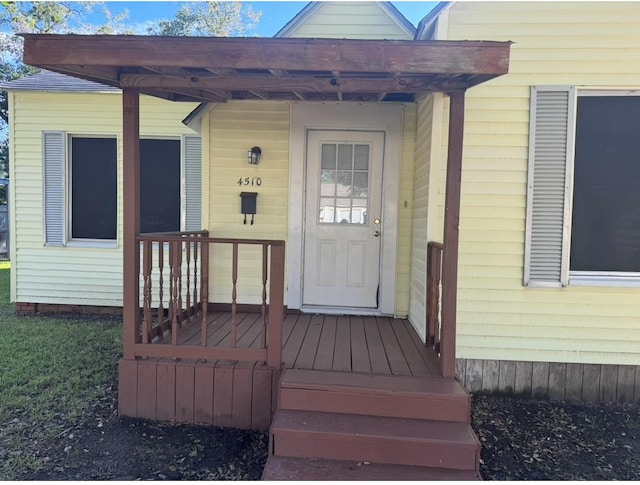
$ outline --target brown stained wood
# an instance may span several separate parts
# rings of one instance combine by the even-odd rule
[[[156,361],[142,361],[138,362],[138,389],[137,394],[138,416],[148,419],[156,419],[156,395],[157,391],[156,380]]]
[[[209,347],[205,348],[198,346],[178,346],[159,344],[137,344],[134,348],[137,355],[148,357],[155,357],[159,358],[170,357],[181,359],[191,359],[195,360],[199,359],[208,360],[224,359],[250,361],[266,361],[267,357],[267,353],[265,349],[261,349],[241,348],[233,349],[225,347]]]
[[[236,362],[230,361],[218,361],[215,366],[214,383],[213,414],[213,419],[216,426],[230,427],[232,423],[233,407],[233,369]]]
[[[240,348],[246,348],[253,347],[252,345],[257,339],[258,341],[262,330],[261,315],[259,314],[247,315],[246,321],[247,325],[245,326],[244,331],[242,335],[238,334],[237,347]]]
[[[195,380],[195,367],[193,363],[181,362],[176,364],[176,411],[175,420],[181,422],[192,423],[194,419],[194,402]]]
[[[232,347],[233,331],[234,325],[233,320],[230,320],[230,325],[219,328],[221,329],[210,336],[210,345],[221,347]],[[236,316],[236,336],[241,336],[247,331],[253,321],[253,320],[248,313],[238,313]]]
[[[483,361],[476,359],[467,359],[467,363],[466,374],[467,378],[465,387],[471,392],[480,392],[483,388]]]
[[[375,317],[365,317],[363,320],[370,360],[372,373],[386,374],[390,374],[391,370],[389,365]]]
[[[465,96],[465,91],[455,91],[450,93],[448,146],[446,179],[443,251],[442,264],[442,283],[441,336],[440,355],[443,377],[448,378],[455,378],[457,291],[460,212],[464,122]]]
[[[135,356],[134,345],[142,340],[138,330],[139,312],[139,290],[140,254],[139,245],[136,238],[140,231],[140,154],[139,127],[140,107],[139,92],[135,89],[123,89],[122,97],[123,107],[123,282],[123,351],[125,359],[131,359]]]
[[[499,381],[498,388],[501,393],[513,394],[515,388],[516,370],[516,362],[512,361],[499,361]]]
[[[118,397],[118,413],[122,416],[137,417],[137,387],[138,371],[137,369],[138,361],[131,359],[120,359],[119,364]]]
[[[510,42],[448,41],[403,41],[263,38],[257,39],[176,37],[161,37],[106,35],[48,35],[24,34],[24,62],[31,65],[66,66],[111,66],[170,67],[220,69],[263,69],[305,71],[400,72],[419,74],[504,74],[508,72]],[[102,71],[101,76],[114,75]]]
[[[414,465],[473,470],[477,469],[477,463],[480,444],[468,423],[446,422],[386,417],[285,410],[280,410],[274,420],[271,430],[274,442],[275,455],[286,456],[313,457]]]
[[[167,88],[171,89],[180,88],[249,91],[260,88],[273,92],[324,93],[340,93],[385,92],[403,93],[424,92],[433,90],[434,84],[433,80],[429,78],[401,77],[393,79],[382,79],[344,78],[338,83],[333,83],[331,78],[322,79],[298,77],[289,78],[249,77],[232,76],[224,78],[208,75],[188,76],[141,74],[124,74],[119,77],[121,86],[140,88]],[[446,85],[450,89],[464,89],[468,84],[467,79],[449,79],[440,83],[437,88],[442,88]]]
[[[230,346],[234,348],[236,347],[237,339],[237,328],[238,322],[236,317],[237,311],[237,290],[238,268],[238,244],[234,243],[232,246],[232,282],[231,305],[231,316],[232,314],[231,323]]]
[[[156,419],[163,421],[171,421],[175,419],[175,413],[176,385],[175,378],[176,364],[172,361],[165,361],[161,360],[156,364],[157,382],[157,386],[156,393],[157,397],[156,412]]]
[[[268,351],[267,358],[267,364],[273,368],[281,368],[284,362],[283,353],[283,343],[282,328],[284,317],[285,253],[285,242],[271,242],[270,268],[269,279],[269,307],[268,314],[267,347]]]
[[[491,393],[498,392],[499,388],[499,361],[495,360],[485,360],[483,363],[483,389]]]
[[[390,368],[393,375],[411,375],[410,369],[400,348],[398,341],[392,328],[389,319],[385,318],[377,318],[377,324]]]
[[[253,384],[251,402],[251,429],[262,430],[268,430],[271,422],[272,402],[272,370],[265,365],[255,365],[253,372]]]
[[[412,339],[416,347],[421,354],[429,370],[434,377],[442,377],[439,360],[438,357],[434,351],[426,346],[409,320],[403,320],[404,325]]]
[[[598,401],[600,389],[601,371],[601,365],[597,364],[584,364],[583,369],[582,394],[582,400],[589,401]]]
[[[151,308],[152,300],[152,282],[151,278],[152,272],[152,252],[151,241],[143,241],[142,247],[143,257],[143,318],[142,339],[142,343],[149,343],[152,321],[152,312]]]
[[[549,373],[549,363],[543,362],[534,362],[532,368],[532,397],[535,399],[546,399],[548,395]]]
[[[635,366],[635,372],[634,401],[635,405],[640,403],[640,366]]]
[[[548,400],[562,400],[565,398],[566,378],[566,363],[550,363],[549,368]]]
[[[432,376],[423,359],[420,353],[414,344],[401,319],[393,319],[391,322],[391,327],[394,332],[410,371],[411,375],[415,376],[430,377]]]
[[[233,370],[233,386],[232,409],[232,427],[242,429],[251,429],[253,381],[253,370],[256,362],[237,362]]]
[[[262,247],[262,284],[261,307],[261,323],[262,327],[261,342],[261,347],[266,347],[267,343],[266,337],[267,335],[267,292],[268,270],[268,245],[264,244]],[[284,344],[284,335],[283,337],[283,346]]]
[[[290,336],[293,329],[299,316],[300,315],[286,315],[283,326],[283,349],[285,348]]]
[[[314,363],[320,337],[323,326],[323,321],[324,317],[319,315],[313,315],[310,322],[294,367],[312,369]]]
[[[358,372],[371,373],[371,367],[364,328],[363,317],[352,316],[350,319],[350,324],[351,336],[350,334],[352,357],[352,372]]]
[[[617,385],[618,375],[618,369],[616,365],[602,365],[600,386],[599,401],[607,403],[616,402]]]
[[[197,361],[195,368],[194,409],[194,423],[201,424],[213,425],[213,408],[214,380],[215,362],[209,362]]]
[[[352,371],[351,356],[352,352],[351,337],[350,321],[349,317],[341,316],[337,318],[335,349],[331,368],[336,371]]]
[[[616,402],[621,403],[633,403],[634,393],[635,370],[635,366],[627,365],[620,365],[618,368],[618,374],[617,387]]]
[[[335,344],[336,336],[336,324],[337,320],[335,316],[325,316],[324,319],[316,353],[312,368],[324,370],[329,370],[332,368]]]
[[[582,395],[583,375],[583,364],[569,363],[566,366],[566,376],[565,395],[565,399],[570,400],[580,400]]]
[[[515,394],[527,397],[531,397],[532,391],[532,382],[533,362],[524,362],[518,361],[516,364],[515,387]]]
[[[290,367],[294,366],[299,354],[303,340],[307,332],[311,318],[311,315],[300,315],[297,319],[285,346],[283,350],[283,358],[285,366]]]

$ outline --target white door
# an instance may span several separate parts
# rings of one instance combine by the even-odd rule
[[[384,132],[328,131],[310,130],[307,135],[304,246],[302,303],[306,306],[313,306],[375,309],[379,307],[380,259],[381,239],[382,177],[384,142]]]

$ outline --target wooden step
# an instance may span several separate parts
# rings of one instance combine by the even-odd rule
[[[470,396],[458,381],[432,378],[378,375],[295,369],[287,369],[283,374],[280,386],[279,409],[318,411],[353,414],[462,422],[470,422]]]
[[[480,444],[469,423],[462,423],[373,416],[279,409],[271,426],[271,454],[282,456],[363,461],[404,465],[415,465],[439,468],[469,470],[478,470]]]
[[[312,480],[332,481],[361,480],[381,480],[390,481],[411,480],[430,481],[449,480],[460,481],[481,480],[480,476],[476,471],[460,470],[415,466],[384,464],[338,460],[326,460],[310,458],[299,458],[276,456],[271,455],[268,460],[263,473],[262,480],[274,481],[279,480],[293,481]]]

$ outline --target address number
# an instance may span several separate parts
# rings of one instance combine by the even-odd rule
[[[260,177],[246,177],[244,178],[239,178],[237,184],[237,185],[242,186],[261,186],[262,182],[262,181]]]

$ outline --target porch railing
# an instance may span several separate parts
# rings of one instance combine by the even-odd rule
[[[426,345],[432,348],[438,357],[443,375],[445,368],[455,368],[455,362],[453,367],[443,365],[443,358],[452,358],[455,360],[455,352],[443,352],[443,346],[448,340],[442,338],[444,333],[448,331],[456,331],[447,327],[454,323],[441,320],[442,294],[441,290],[442,276],[443,244],[436,242],[428,242],[427,247],[427,306],[426,329]],[[455,377],[455,375],[444,375],[444,377],[451,378]]]
[[[138,340],[134,347],[135,357],[156,357],[211,360],[222,359],[266,362],[269,366],[280,367],[282,363],[282,326],[284,314],[284,241],[210,238],[207,231],[193,232],[149,234],[137,236],[139,242],[141,306]],[[238,346],[238,323],[237,315],[238,301],[239,249],[246,246],[261,247],[261,267],[256,269],[261,281],[260,332],[258,343],[250,348]],[[231,319],[228,338],[224,339],[225,345],[209,346],[209,279],[211,251],[218,246],[231,247],[231,258],[228,262],[231,275],[229,298],[231,309]],[[198,342],[186,344],[181,341],[181,333],[187,324],[200,326]],[[218,262],[218,266],[227,264],[226,259]]]

